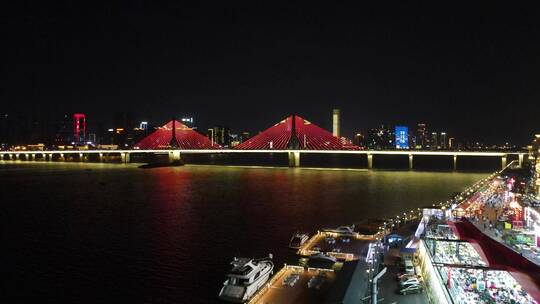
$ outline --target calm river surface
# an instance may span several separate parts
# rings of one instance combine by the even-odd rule
[[[347,224],[368,218],[379,218],[395,215],[402,210],[428,205],[445,199],[488,174],[468,173],[310,170],[306,169],[248,168],[193,166],[144,170],[135,165],[58,163],[22,163],[0,162],[0,191],[2,238],[2,270],[5,281],[0,303],[27,300],[31,302],[110,303],[214,303],[232,256],[261,256],[273,253],[277,269],[294,255],[287,247],[290,236],[297,229],[312,232],[319,228]]]

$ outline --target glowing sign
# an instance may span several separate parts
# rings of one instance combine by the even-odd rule
[[[396,126],[395,129],[395,139],[396,149],[409,149],[408,140],[408,127],[404,126]]]

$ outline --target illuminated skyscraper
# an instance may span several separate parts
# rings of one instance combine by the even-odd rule
[[[196,127],[194,127],[194,121],[193,117],[183,117],[182,119],[181,117],[181,122],[185,125],[190,128],[196,129]]]
[[[396,126],[395,129],[395,148],[398,149],[409,149],[408,136],[408,127],[404,126]]]
[[[226,127],[220,126],[216,126],[216,127],[209,129],[208,137],[213,141],[213,143],[220,145],[224,147],[229,147],[230,145],[230,129]]]
[[[144,131],[148,130],[148,122],[146,121],[141,121],[139,125],[139,129],[146,130]]]
[[[73,138],[75,143],[81,143],[85,141],[86,131],[86,121],[85,114],[80,113],[77,113],[73,114]]]
[[[455,139],[456,138],[452,137],[450,139],[449,137],[448,145],[448,149],[452,150],[456,149],[456,144]]]
[[[427,144],[426,132],[426,124],[422,123],[420,123],[417,125],[416,144],[416,149],[422,149],[426,148]]]
[[[440,148],[444,150],[447,149],[447,137],[446,132],[441,132],[440,135]]]
[[[340,137],[340,110],[338,109],[334,109],[333,112],[333,124],[332,135],[336,137]]]
[[[437,132],[432,132],[431,136],[431,140],[430,145],[431,149],[434,150],[438,149],[439,145],[438,139],[438,135]]]

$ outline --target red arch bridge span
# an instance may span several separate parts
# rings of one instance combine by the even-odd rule
[[[451,151],[402,151],[392,150],[388,151],[368,150],[328,150],[272,149],[248,150],[232,149],[134,149],[132,150],[60,150],[38,151],[0,151],[0,160],[5,161],[77,161],[91,161],[96,162],[114,160],[125,163],[138,162],[135,156],[154,155],[169,157],[169,160],[182,159],[183,156],[208,154],[209,155],[244,155],[281,154],[287,156],[289,167],[301,167],[302,156],[317,155],[348,155],[354,157],[362,157],[367,160],[366,169],[377,168],[376,164],[380,164],[389,158],[395,157],[408,160],[408,169],[414,169],[415,157],[441,157],[441,159],[451,160],[454,170],[458,167],[459,159],[463,157],[486,158],[499,158],[502,169],[512,160],[516,160],[517,164],[521,165],[527,154],[523,152],[481,152]]]

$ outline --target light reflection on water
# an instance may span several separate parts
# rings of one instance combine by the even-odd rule
[[[403,210],[428,205],[445,199],[488,174],[427,172],[353,171],[338,171],[291,169],[253,169],[222,167],[193,166],[142,170],[133,165],[73,163],[63,164],[0,162],[2,220],[6,267],[8,297],[16,295],[65,302],[131,302],[204,303],[214,302],[230,260],[234,255],[261,256],[273,252],[278,267],[293,256],[287,245],[291,233],[298,229],[311,232],[319,228],[347,224],[367,218],[378,218],[394,215]]]

